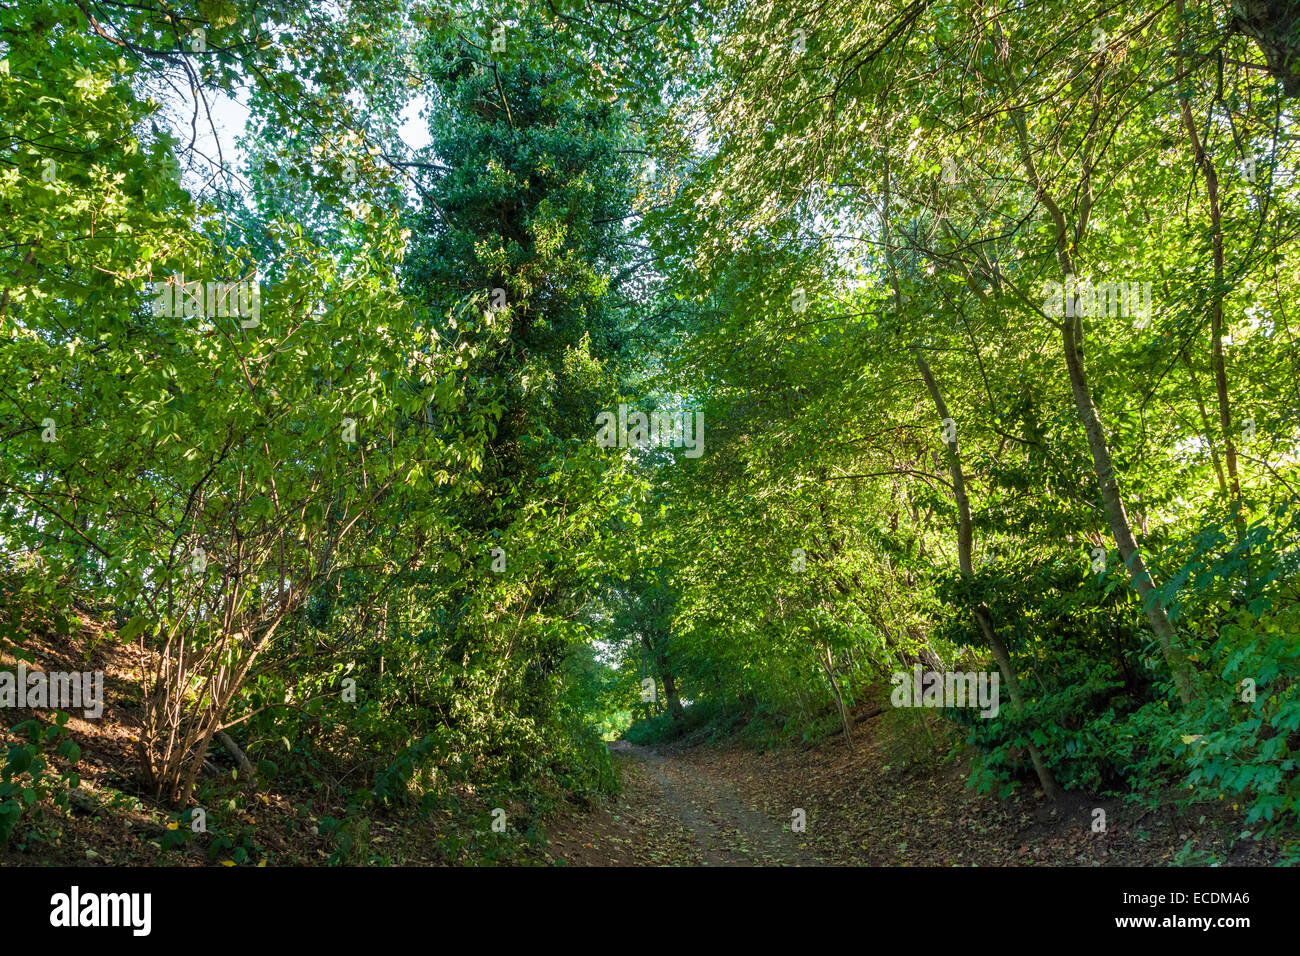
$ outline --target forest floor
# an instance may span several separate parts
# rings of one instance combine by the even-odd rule
[[[547,863],[584,866],[623,865],[752,866],[764,865],[983,866],[1052,865],[1069,866],[1270,865],[1281,855],[1273,843],[1240,836],[1244,828],[1231,806],[1181,811],[1167,807],[1149,811],[1134,805],[1071,792],[1053,805],[1032,792],[1001,799],[968,788],[966,766],[900,757],[894,730],[881,720],[876,733],[859,729],[853,748],[840,735],[813,747],[760,751],[737,743],[643,747],[616,740],[610,747],[623,779],[623,793],[607,807],[590,812],[562,814],[548,826]],[[1106,811],[1106,831],[1093,832],[1096,808]],[[792,830],[801,809],[805,828]]]
[[[968,767],[940,719],[931,714],[928,733],[921,734],[916,713],[864,705],[857,716],[852,747],[841,733],[820,742],[766,750],[742,743],[678,743],[647,748],[618,740],[609,745],[622,781],[622,794],[593,809],[580,810],[570,801],[543,822],[544,837],[499,857],[503,862],[577,866],[956,865],[1158,866],[1176,864],[1269,865],[1284,855],[1274,843],[1249,837],[1233,804],[1179,810],[1168,804],[1155,810],[1071,792],[1053,806],[1031,791],[999,799],[967,787]],[[101,720],[72,715],[67,728],[83,752],[77,786],[67,812],[42,807],[0,851],[0,865],[322,865],[335,859],[340,837],[326,832],[325,821],[346,816],[341,788],[327,784],[290,788],[281,781],[242,797],[221,814],[226,841],[216,846],[211,835],[166,852],[159,845],[175,817],[143,795],[135,754],[139,704],[139,662],[86,618],[76,638],[26,641],[42,670],[104,669],[108,700]],[[395,810],[368,817],[349,836],[351,849],[340,862],[356,864],[428,865],[446,861],[458,827],[447,810],[427,818]],[[1105,810],[1106,831],[1093,832],[1096,809]],[[18,741],[0,725],[0,749]],[[0,669],[12,669],[17,661],[0,653]],[[230,773],[226,755],[214,751],[213,757]],[[36,714],[12,710],[13,722]],[[511,815],[527,817],[525,807],[510,807]]]

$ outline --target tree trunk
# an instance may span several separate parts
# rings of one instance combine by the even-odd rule
[[[675,676],[672,672],[667,657],[656,642],[649,634],[641,633],[641,640],[658,672],[658,676],[664,687],[667,706],[675,724],[680,730],[684,721],[684,710],[682,706],[676,684]]]
[[[1104,433],[1090,391],[1077,342],[1077,326],[1081,324],[1078,316],[1064,318],[1063,338],[1067,367],[1075,399],[1089,443],[1109,525],[1122,559],[1130,573],[1148,619],[1174,675],[1182,703],[1188,703],[1194,698],[1190,670],[1185,651],[1177,643],[1177,636],[1155,592],[1155,587],[1133,534],[1115,476],[1113,464]]]
[[[831,647],[827,643],[824,647],[825,656],[821,663],[826,672],[836,703],[846,739],[850,749],[855,749],[850,726],[851,724],[835,674],[833,656]]]
[[[1231,4],[1232,17],[1230,29],[1255,41],[1267,64],[1268,72],[1282,84],[1283,96],[1300,98],[1300,8],[1287,0],[1242,0]],[[1183,4],[1179,3],[1178,11],[1181,18]]]
[[[1198,382],[1188,354],[1184,348],[1180,353],[1188,369],[1193,395],[1199,412],[1203,432],[1210,451],[1213,466],[1221,493],[1225,501],[1230,501],[1229,492],[1213,435],[1208,415]]]
[[[955,433],[948,447],[948,463],[958,510],[958,555],[960,572],[963,578],[970,579],[973,575],[972,540],[972,524],[968,497],[965,486],[958,439]],[[1007,684],[1013,707],[1017,713],[1023,712],[1023,701],[1017,676],[1007,649],[993,627],[986,608],[978,602],[972,609],[976,621],[991,650]],[[1056,800],[1060,795],[1060,789],[1033,740],[1027,740],[1026,746],[1037,776],[1045,794],[1049,800]],[[912,350],[917,364],[941,421],[950,419],[947,407],[933,374],[918,347],[913,346]]]
[[[1079,340],[1083,324],[1074,303],[1068,303],[1060,327],[1068,374],[1077,410],[1084,427],[1092,456],[1105,511],[1112,536],[1142,600],[1144,611],[1173,673],[1181,700],[1188,704],[1194,696],[1191,674],[1185,651],[1177,645],[1175,632],[1155,593],[1155,588],[1136,543],[1115,476],[1113,463],[1085,373]],[[1068,231],[1063,212],[1044,186],[1030,152],[1024,115],[1018,109],[1011,116],[1019,141],[1023,165],[1037,196],[1047,209],[1054,224],[1057,257],[1064,276],[1076,275]]]
[[[1232,431],[1232,420],[1222,342],[1224,265],[1224,251],[1219,187],[1217,173],[1200,139],[1191,110],[1190,97],[1183,96],[1180,100],[1181,118],[1188,137],[1195,165],[1202,171],[1206,184],[1212,231],[1212,258],[1214,282],[1210,305],[1211,353],[1219,415],[1224,441],[1224,455],[1230,492],[1229,502],[1239,542],[1244,532],[1244,521],[1241,511],[1241,496],[1235,440]],[[1181,50],[1183,39],[1181,35],[1175,41]],[[1179,0],[1180,23],[1184,4]]]
[[[674,676],[667,666],[667,662],[661,656],[660,661],[661,676],[664,686],[669,709],[675,724],[681,729],[684,719],[684,710],[678,693]]]
[[[247,783],[256,784],[256,770],[245,754],[232,738],[223,731],[217,731],[214,736],[235,760],[238,766],[240,774]]]

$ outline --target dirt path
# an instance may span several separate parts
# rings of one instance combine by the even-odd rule
[[[680,761],[670,759],[653,750],[619,741],[618,750],[644,762],[649,775],[665,801],[692,832],[705,865],[718,866],[785,865],[806,865],[817,862],[799,844],[789,822],[779,823],[750,806],[727,782]]]
[[[727,781],[681,759],[618,740],[609,746],[621,768],[624,791],[614,808],[560,821],[550,832],[550,852],[553,862],[575,865],[605,865],[784,866],[815,865],[823,862],[801,845],[800,835],[791,831],[791,820],[777,820],[750,805]]]
[[[1053,805],[1027,789],[1003,800],[970,789],[964,766],[917,762],[890,746],[891,735],[866,735],[851,749],[840,737],[814,747],[759,752],[734,744],[653,748],[617,741],[609,745],[624,784],[621,796],[605,809],[563,813],[548,823],[545,863],[584,866],[766,866],[770,865],[929,866],[1153,866],[1220,861],[1229,865],[1275,864],[1278,850],[1267,843],[1235,838],[1241,827],[1207,819],[1203,811],[1147,810],[1110,799],[1072,792]],[[805,810],[806,831],[791,832],[792,812]],[[1106,812],[1107,828],[1100,833],[1091,826],[1099,808]]]

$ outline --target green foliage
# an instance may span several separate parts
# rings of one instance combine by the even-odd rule
[[[29,719],[11,728],[10,733],[20,738],[9,747],[4,763],[0,768],[0,849],[8,844],[23,817],[48,798],[55,807],[67,810],[69,801],[68,790],[80,786],[80,777],[74,768],[81,758],[81,748],[69,738],[66,726],[68,714],[60,711],[55,714],[53,723],[48,725],[37,719]]]
[[[262,786],[326,790],[343,803],[333,863],[387,862],[368,839],[373,819],[414,811],[439,824],[447,860],[506,862],[566,794],[589,800],[618,790],[604,740],[621,733],[641,743],[735,733],[763,745],[835,734],[901,668],[989,669],[1004,644],[1026,701],[988,720],[954,709],[944,726],[891,714],[946,760],[957,727],[977,754],[976,784],[1004,793],[1028,780],[1036,751],[1063,787],[1157,799],[1172,787],[1190,801],[1235,802],[1252,830],[1295,824],[1298,642],[1295,421],[1300,364],[1286,305],[1300,297],[1292,80],[1207,4],[1182,13],[1048,0],[989,13],[983,4],[837,3],[803,13],[766,0],[621,6],[566,3],[345,3],[99,5],[37,0],[0,6],[0,127],[10,145],[0,175],[0,637],[19,660],[36,639],[70,639],[91,610],[143,652],[141,754],[152,797],[175,806],[236,799],[202,776],[219,729],[239,733]],[[704,415],[705,455],[597,446],[594,417],[621,404]],[[261,295],[258,323],[155,309],[156,285],[181,272],[191,281],[253,279]],[[57,725],[10,749],[0,784],[0,838],[48,795]],[[1152,284],[1153,315],[1054,315],[1045,288],[1075,277]],[[203,162],[198,117],[166,91],[193,88],[195,105],[243,89],[249,113],[239,169]],[[243,864],[259,852],[233,816],[207,845],[214,858]],[[484,822],[492,806],[514,802],[508,841]],[[429,141],[407,146],[412,104]],[[1232,175],[1250,151],[1257,176]]]
[[[1031,739],[1048,755],[1057,781],[1068,788],[1147,799],[1175,787],[1183,800],[1200,803],[1230,800],[1254,833],[1296,824],[1296,744],[1300,741],[1295,676],[1300,669],[1293,561],[1283,547],[1296,533],[1294,504],[1276,509],[1277,526],[1258,521],[1237,545],[1230,519],[1208,523],[1177,550],[1182,564],[1169,567],[1165,595],[1179,595],[1179,619],[1189,624],[1186,636],[1198,649],[1192,656],[1202,687],[1196,705],[1171,708],[1170,677],[1152,642],[1144,636],[1139,609],[1105,576],[1085,573],[1080,564],[1047,566],[1020,580],[1014,567],[987,566],[973,583],[953,578],[947,591],[953,612],[947,624],[955,644],[976,640],[966,608],[972,588],[986,599],[995,619],[1017,622],[1005,630],[1021,678],[1034,692],[1022,715],[1006,707],[992,721],[954,711],[952,717],[970,728],[970,742],[981,751],[977,784],[985,789],[1003,788],[1026,772],[1025,742]]]

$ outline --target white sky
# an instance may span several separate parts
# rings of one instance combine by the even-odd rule
[[[245,133],[250,116],[247,90],[240,90],[234,97],[220,90],[205,90],[212,121],[201,113],[197,126],[196,151],[215,165],[220,155],[231,173],[242,168],[248,156],[236,143]],[[431,142],[426,120],[420,114],[429,107],[428,98],[417,94],[400,113],[399,136],[410,150],[419,150]],[[182,123],[181,127],[171,131],[187,146],[190,138],[189,118],[192,114],[192,101],[178,98],[167,104]],[[191,177],[184,182],[187,187],[196,186]],[[205,170],[202,175],[210,175],[212,170]]]

